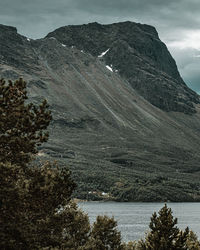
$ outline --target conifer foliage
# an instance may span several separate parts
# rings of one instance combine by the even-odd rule
[[[0,161],[4,162],[8,161],[15,164],[24,164],[29,162],[31,158],[31,154],[37,153],[37,146],[44,142],[48,140],[48,133],[45,131],[49,124],[51,120],[51,113],[48,109],[47,101],[45,99],[38,107],[32,103],[26,103],[27,98],[26,82],[21,78],[15,82],[9,81],[7,82],[1,78],[0,83]]]
[[[101,250],[107,250],[111,249],[120,250],[124,250],[124,247],[121,242],[121,235],[119,231],[117,229],[117,222],[113,219],[115,218],[110,218],[106,216],[97,216],[96,221],[94,222],[92,230],[90,235],[89,246],[90,244],[90,249]]]
[[[141,242],[141,248],[139,249],[148,250],[183,250],[188,249],[187,244],[186,244],[189,232],[189,229],[187,228],[183,231],[182,231],[176,226],[177,222],[177,218],[173,217],[171,208],[168,208],[166,204],[159,212],[152,215],[149,227],[151,231],[147,234],[145,242]]]

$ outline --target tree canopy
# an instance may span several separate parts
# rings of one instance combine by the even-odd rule
[[[48,132],[45,131],[47,128],[51,120],[51,113],[48,109],[48,105],[45,99],[38,107],[32,103],[26,103],[27,98],[28,99],[26,87],[26,82],[21,78],[15,82],[9,81],[7,82],[1,78],[0,83],[0,162],[10,162],[14,164],[24,164],[29,162],[31,158],[31,154],[37,153],[37,146],[44,142],[48,140]]]

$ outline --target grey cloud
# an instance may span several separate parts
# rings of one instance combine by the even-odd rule
[[[16,26],[21,34],[28,36],[32,38],[40,38],[44,36],[49,32],[56,28],[73,22],[78,15],[81,20],[81,12],[73,7],[73,1],[69,1],[61,0],[63,1],[46,0],[40,1],[42,0],[36,0],[32,1],[28,0],[7,0],[0,3],[0,17],[1,23],[9,25]]]
[[[200,58],[198,57],[193,60],[189,61],[188,62],[183,69],[180,69],[181,72],[184,79],[188,86],[189,86],[197,92],[199,92],[200,94],[200,74],[199,70],[200,66]]]
[[[118,15],[119,16],[124,17],[124,13],[128,17],[144,20],[150,19],[151,20],[162,23],[167,21],[167,23],[175,22],[175,23],[185,27],[185,23],[189,26],[194,24],[198,25],[199,24],[196,20],[196,17],[200,17],[199,16],[200,5],[198,1],[194,0],[180,0],[176,1],[170,0],[166,1],[154,0],[117,0],[103,0],[99,1],[95,0],[80,0],[76,2],[76,7],[86,12],[91,13],[95,13],[103,16],[107,15],[114,16]]]
[[[182,77],[188,86],[197,92],[199,92],[200,94],[200,70],[199,72],[200,66],[200,51],[190,48],[183,49],[171,48],[171,52],[174,57],[175,59],[176,57],[176,62],[178,66],[179,71]]]
[[[173,27],[177,26],[182,28],[189,27],[199,27],[199,22],[198,22],[200,6],[199,2],[196,0],[185,0],[172,1],[174,0],[163,1],[157,0],[108,0],[74,0],[76,1],[68,0],[33,0],[7,0],[0,3],[0,16],[3,21],[3,15],[9,16],[24,27],[31,25],[31,17],[35,17],[35,26],[39,23],[37,17],[42,16],[47,22],[59,25],[62,23],[65,25],[72,24],[72,20],[75,24],[80,23],[84,23],[90,21],[95,21],[97,20],[102,23],[115,22],[115,21],[134,20],[144,23],[148,23],[160,27],[170,29],[173,23]],[[47,27],[50,28],[51,24]],[[40,31],[38,28],[38,34]]]

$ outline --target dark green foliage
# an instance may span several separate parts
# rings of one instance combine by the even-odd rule
[[[187,181],[185,173],[183,178],[183,173],[174,174],[173,171],[170,174],[170,178],[165,178],[161,176],[154,172],[153,168],[149,168],[147,169],[153,173],[148,173],[147,172],[145,176],[143,170],[141,171],[139,170],[135,175],[135,167],[132,169],[123,167],[121,174],[116,172],[116,167],[110,166],[106,169],[103,170],[104,174],[102,177],[102,172],[98,169],[92,168],[89,166],[82,171],[81,169],[80,171],[74,166],[71,167],[74,180],[77,184],[77,189],[74,195],[77,198],[89,200],[101,200],[105,198],[95,195],[89,195],[89,191],[96,191],[109,193],[110,195],[109,199],[117,201],[142,201],[146,202],[169,201],[177,202],[182,201],[191,202],[196,201],[200,201],[199,182],[198,174],[195,179],[187,173]]]
[[[117,226],[117,222],[113,219],[115,218],[110,218],[106,216],[98,216],[96,220],[96,222],[94,222],[90,237],[91,237],[90,240],[89,244],[91,249],[100,250],[107,250],[111,249],[116,250],[121,250],[124,248],[123,247],[121,243],[121,236],[120,232],[116,229]]]
[[[0,167],[0,177],[2,185],[1,194],[1,205],[0,209],[1,213],[1,223],[2,227],[1,236],[1,247],[3,248],[15,246],[19,247],[16,249],[30,249],[37,246],[46,246],[50,245],[55,246],[62,244],[63,232],[66,224],[71,224],[71,219],[74,224],[75,222],[72,217],[73,212],[78,214],[79,213],[76,208],[70,201],[71,194],[74,189],[75,183],[71,180],[69,171],[66,169],[59,170],[54,166],[47,163],[40,167],[21,167],[7,163],[1,163]],[[59,212],[58,208],[63,208],[63,212]],[[70,212],[67,214],[66,211]]]
[[[165,205],[159,212],[158,215],[155,213],[152,215],[151,220],[149,227],[151,231],[147,234],[145,241],[141,241],[140,244],[140,249],[147,250],[184,250],[188,249],[186,243],[189,232],[189,228],[186,228],[184,232],[180,230],[177,226],[175,226],[177,223],[177,218],[174,219],[172,214],[172,210]]]
[[[0,163],[0,179],[2,184],[0,202],[1,205],[0,210],[1,217],[0,244],[0,249],[68,249],[73,250],[100,249],[123,249],[121,243],[121,234],[116,230],[117,222],[112,218],[98,216],[92,228],[90,226],[88,216],[78,209],[76,204],[71,201],[71,195],[75,185],[70,176],[70,172],[66,169],[58,169],[56,165],[51,164],[47,162],[42,167],[21,167],[7,163]]]
[[[0,82],[0,161],[4,162],[8,161],[15,164],[24,164],[29,162],[31,158],[31,154],[37,153],[37,148],[35,147],[48,140],[48,133],[44,132],[49,124],[51,120],[51,116],[50,111],[47,110],[48,106],[46,100],[41,103],[39,107],[36,106],[31,103],[27,104],[25,103],[27,99],[26,82],[21,78],[15,82],[9,81],[8,83],[2,79]]]
[[[186,243],[188,248],[188,250],[200,250],[200,241],[198,241],[198,239],[194,232],[192,231],[190,231],[188,235]]]

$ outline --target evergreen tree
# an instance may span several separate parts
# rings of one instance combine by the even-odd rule
[[[189,231],[189,232],[186,243],[187,247],[188,250],[200,250],[200,241],[198,241],[198,239],[196,235],[193,231]]]
[[[173,218],[172,211],[172,210],[165,205],[159,212],[158,215],[155,213],[152,215],[151,220],[149,227],[151,230],[147,235],[145,241],[141,241],[139,249],[150,250],[183,250],[188,249],[186,243],[189,231],[187,227],[183,233],[177,226],[175,226],[177,223],[177,218]]]
[[[0,245],[0,249],[38,249],[42,247],[60,247],[67,242],[75,246],[78,246],[84,243],[84,239],[89,232],[89,223],[88,216],[77,209],[76,205],[70,201],[75,185],[71,179],[69,170],[65,169],[59,169],[49,163],[47,163],[40,167],[22,167],[8,163],[0,163],[0,179],[2,183],[0,201],[1,202],[0,211],[1,228],[0,233],[1,240]]]
[[[86,249],[94,250],[92,249],[99,250],[123,250],[124,248],[121,242],[121,235],[119,231],[117,229],[117,222],[113,219],[115,218],[110,218],[106,216],[97,216],[96,221],[94,222],[90,236],[89,246],[90,247]]]
[[[45,131],[51,120],[51,116],[46,100],[43,101],[38,107],[31,103],[27,104],[26,101],[28,99],[27,95],[26,86],[26,82],[21,78],[15,82],[9,81],[7,82],[1,78],[0,83],[0,162],[10,162],[14,164],[25,164],[29,162],[31,158],[31,154],[37,153],[37,146],[44,142],[48,140],[48,133]]]

